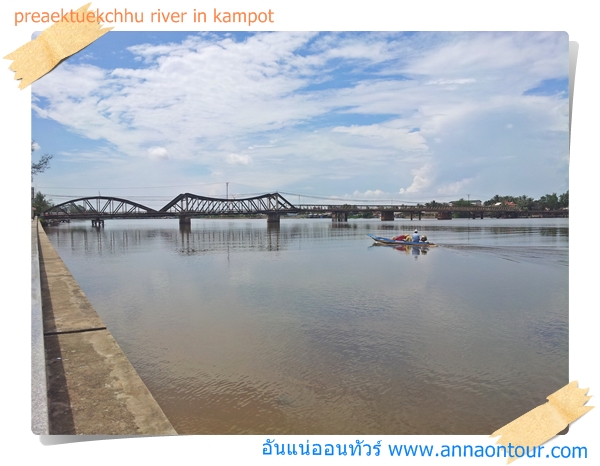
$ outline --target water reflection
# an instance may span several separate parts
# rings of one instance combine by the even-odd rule
[[[402,253],[406,256],[412,256],[415,260],[420,256],[424,256],[428,254],[429,250],[428,248],[408,245],[399,245],[401,246],[393,245],[387,245],[379,243],[375,243],[369,247],[372,248],[384,248],[394,250]]]
[[[364,220],[335,225],[329,220],[285,220],[278,227],[259,220],[193,220],[191,226],[180,227],[175,220],[109,222],[98,230],[76,223],[48,229],[49,237],[95,307],[179,433],[320,434],[488,434],[545,401],[545,397],[568,382],[568,221],[456,221],[452,223]],[[412,232],[415,226],[440,246],[433,249],[375,246],[366,233]]]

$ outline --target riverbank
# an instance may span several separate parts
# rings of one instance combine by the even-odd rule
[[[151,435],[176,435],[177,433],[73,277],[52,245],[43,229],[34,222],[32,228],[38,229],[43,328],[46,358],[49,434],[122,435],[146,434]]]

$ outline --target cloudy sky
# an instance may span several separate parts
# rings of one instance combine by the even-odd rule
[[[36,143],[35,160],[43,153],[54,154],[50,170],[35,177],[33,185],[59,203],[71,198],[98,194],[128,198],[158,208],[183,191],[224,198],[228,181],[230,194],[240,197],[275,191],[284,192],[291,202],[318,203],[324,198],[405,202],[447,201],[464,198],[487,200],[496,194],[539,196],[568,190],[569,147],[568,36],[564,33],[170,33],[110,32],[32,85],[32,136]]]

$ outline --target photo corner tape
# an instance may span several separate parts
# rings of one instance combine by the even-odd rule
[[[89,3],[76,10],[72,10],[64,16],[62,21],[54,24],[46,29],[35,39],[27,43],[3,58],[14,61],[9,68],[15,72],[14,80],[21,80],[18,88],[23,89],[52,70],[63,60],[81,50],[112,29],[113,28],[104,28],[97,21],[96,14],[92,11],[88,11],[91,3]]]
[[[586,395],[589,389],[578,388],[578,381],[573,381],[547,397],[548,402],[539,406],[494,432],[490,437],[502,436],[495,443],[508,446],[536,447],[551,439],[563,430],[571,423],[593,409],[593,406],[584,406],[591,397]],[[509,458],[508,463],[515,461],[517,457]]]

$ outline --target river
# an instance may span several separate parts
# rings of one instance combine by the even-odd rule
[[[179,434],[488,434],[544,402],[547,396],[568,383],[568,219],[466,219],[381,222],[377,219],[363,219],[335,225],[330,219],[284,218],[279,227],[269,227],[264,219],[193,219],[191,227],[180,227],[177,220],[108,220],[104,228],[92,228],[89,221],[45,228],[51,241]],[[375,246],[367,233],[388,237],[417,228],[439,246],[426,251]]]

